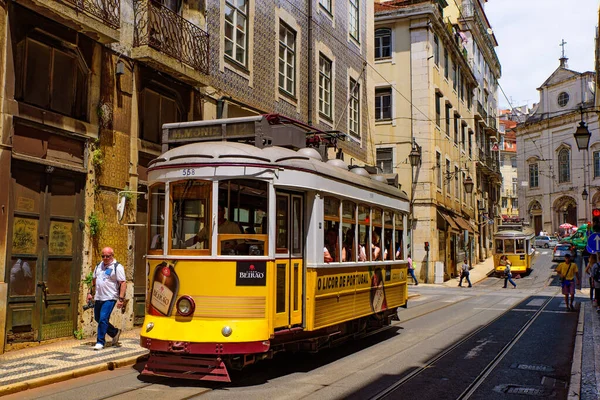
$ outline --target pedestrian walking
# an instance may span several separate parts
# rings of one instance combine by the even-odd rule
[[[506,262],[504,272],[504,284],[503,288],[507,288],[507,283],[509,282],[513,285],[513,289],[517,287],[516,283],[512,280],[511,264],[510,262]]]
[[[120,337],[121,331],[112,325],[109,320],[112,312],[115,306],[120,310],[124,305],[126,286],[126,279],[124,269],[120,263],[114,259],[114,253],[113,249],[109,247],[105,247],[101,253],[102,261],[95,267],[93,275],[92,287],[88,293],[87,298],[89,302],[93,297],[95,301],[94,306],[94,319],[98,323],[97,336],[97,341],[93,350],[100,350],[104,348],[106,334],[112,337],[112,346],[117,345]]]
[[[597,256],[596,254],[592,254],[590,258],[590,263],[592,265],[591,269],[591,276],[593,285],[593,289],[591,286],[590,291],[595,291],[595,298],[597,303],[600,293],[600,263],[598,263]],[[600,305],[596,304],[597,313],[600,314]],[[592,260],[594,261],[592,264]]]
[[[413,263],[410,252],[409,251],[407,259],[408,263],[408,272],[411,276],[414,281],[415,286],[417,286],[419,284],[414,271]]]
[[[571,311],[575,311],[574,306],[575,290],[576,280],[578,277],[578,269],[576,264],[572,260],[571,256],[568,252],[565,256],[565,261],[561,263],[556,267],[556,271],[560,277],[561,281],[562,292],[565,297],[565,302],[567,309]],[[570,304],[569,301],[569,294],[570,296]]]
[[[463,278],[466,278],[467,284],[468,282],[468,287],[471,288],[472,286],[469,275],[470,275],[469,266],[467,259],[466,258],[461,266],[461,271],[460,280],[458,286],[462,287],[462,284]]]
[[[600,287],[595,283],[593,269],[594,266],[597,262],[597,255],[594,253],[589,256],[589,260],[586,266],[585,271],[589,278],[590,296],[590,301],[594,304],[594,297],[595,287],[599,287],[597,288],[600,289]],[[596,294],[595,298],[597,304],[598,297]]]

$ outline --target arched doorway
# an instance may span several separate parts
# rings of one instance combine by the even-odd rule
[[[555,219],[556,223],[554,230],[558,232],[560,224],[568,223],[574,226],[578,226],[577,219],[577,205],[576,200],[569,196],[563,196],[554,201],[554,209],[556,217]]]
[[[543,226],[542,213],[542,207],[538,200],[533,200],[528,207],[528,212],[530,223],[533,228],[536,235],[541,231]]]

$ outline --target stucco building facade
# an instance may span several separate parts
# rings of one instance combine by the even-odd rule
[[[600,139],[598,135],[598,116],[595,110],[596,74],[590,71],[581,73],[568,69],[567,59],[562,57],[559,66],[539,88],[540,102],[524,123],[519,124],[517,128],[518,172],[519,184],[523,190],[519,190],[520,217],[527,219],[538,234],[541,230],[552,233],[561,231],[559,226],[565,222],[576,226],[591,220],[591,208],[600,205]],[[579,151],[573,136],[581,120],[585,122],[591,134],[589,150]],[[589,198],[585,201],[581,196],[585,189]]]
[[[497,44],[487,30],[489,24],[480,1],[447,2],[443,0],[418,1],[381,1],[375,4],[375,65],[378,73],[375,79],[375,142],[377,149],[377,164],[387,173],[399,173],[401,186],[410,194],[412,210],[412,257],[421,279],[431,282],[450,278],[458,274],[458,266],[466,257],[472,263],[491,256],[489,244],[496,220],[501,178],[498,163],[498,152],[493,150],[493,144],[498,142],[497,119],[497,83],[501,70],[494,48]],[[408,156],[413,149],[421,153],[420,164],[412,168]],[[471,194],[464,189],[468,177],[475,183]]]

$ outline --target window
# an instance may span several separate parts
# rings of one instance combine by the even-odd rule
[[[457,144],[459,143],[459,125],[460,115],[459,115],[455,113],[454,116],[454,143]]]
[[[331,80],[332,72],[332,62],[322,54],[320,54],[319,59],[319,113],[330,120],[332,117],[332,84]]]
[[[341,255],[341,261],[345,262],[357,260],[357,248],[356,244],[357,237],[355,228],[356,226],[356,204],[348,201],[342,201],[342,233],[343,241]]]
[[[561,92],[558,96],[557,100],[558,104],[560,107],[564,107],[568,104],[569,98],[569,97],[568,93],[564,92]]]
[[[450,136],[450,123],[451,117],[450,119],[452,105],[447,104],[445,108],[446,108],[445,117],[446,121],[445,122],[446,130],[446,134],[449,138]]]
[[[162,94],[146,87],[142,92],[141,100],[143,112],[141,114],[140,138],[155,143],[161,143],[162,135],[162,125],[166,123],[176,122],[180,122],[182,113],[177,101],[173,97]]]
[[[508,206],[508,201],[507,197],[502,197],[502,206],[500,207],[505,208],[509,207]]]
[[[319,0],[319,2],[320,6],[330,14],[332,14],[332,0]]]
[[[537,163],[535,164],[530,164],[529,167],[529,186],[532,188],[537,188],[539,185],[539,181],[538,176],[539,172],[538,169],[538,165]]]
[[[247,179],[241,180],[232,179],[219,182],[218,203],[217,219],[218,229],[218,255],[248,255],[253,256],[266,254],[266,248],[268,229],[267,217],[268,213],[268,184],[263,181]],[[281,247],[280,239],[287,245],[289,239],[288,234],[288,213],[282,221],[279,205],[280,196],[277,196],[277,247]],[[284,235],[280,229],[282,222],[286,228]],[[289,209],[285,207],[285,212],[290,213]],[[285,197],[286,202],[289,197]]]
[[[472,157],[472,144],[473,132],[471,131],[469,131],[468,138],[468,153],[469,157]]]
[[[18,62],[16,99],[44,108],[79,119],[87,120],[87,95],[89,71],[79,51],[73,51],[65,45],[58,49],[37,41],[28,38],[18,43]]]
[[[339,262],[339,249],[340,249],[338,236],[339,232],[340,216],[340,200],[334,197],[326,196],[324,199],[324,216],[325,248],[329,254],[328,260],[324,258],[324,262]]]
[[[210,248],[211,242],[210,206],[212,182],[208,181],[194,180],[187,180],[170,184],[169,190],[172,201],[171,210],[172,215],[170,248],[176,250],[184,250],[197,249],[204,250],[207,255]]]
[[[359,0],[349,0],[349,32],[352,37],[353,38],[358,41],[359,39]]]
[[[442,96],[440,93],[436,93],[435,96],[435,102],[436,120],[436,124],[439,128],[441,125],[441,100]]]
[[[467,149],[466,148],[466,124],[463,123],[461,126],[461,142],[463,150]]]
[[[517,168],[517,158],[514,156],[513,155],[510,159],[511,163],[511,167],[513,168]]]
[[[466,91],[467,104],[467,108],[470,110],[472,107],[472,100],[473,94],[471,89],[468,85]]]
[[[233,3],[232,0],[225,0],[225,55],[231,59],[245,66],[246,65],[247,29],[247,0],[237,0]]]
[[[391,29],[387,28],[380,28],[375,31],[375,60],[389,58],[391,57]]]
[[[514,209],[518,208],[518,199],[519,198],[515,197],[513,198],[512,199],[512,208]]]
[[[433,53],[435,65],[439,66],[440,55],[439,40],[438,36],[436,35],[434,35],[434,44],[433,49],[434,55]]]
[[[457,86],[457,68],[456,63],[452,62],[452,76],[453,88],[456,92]]]
[[[165,186],[163,182],[152,186],[149,191],[149,204],[150,210],[148,214],[150,218],[149,225],[149,233],[150,243],[149,250],[150,254],[162,253],[164,241],[164,225],[165,217],[164,219],[165,207]]]
[[[441,160],[441,153],[437,152],[436,153],[436,163],[437,179],[437,183],[438,189],[441,189],[442,185],[442,179]]]
[[[393,148],[376,148],[376,162],[378,167],[386,174],[393,173]]]
[[[503,167],[505,164],[505,156],[503,155],[502,154],[499,158],[499,162],[501,167]]]
[[[512,193],[515,194],[517,193],[517,185],[516,183],[512,183]]]
[[[559,183],[570,182],[570,157],[569,150],[565,149],[560,150],[558,155],[559,165]]]
[[[595,151],[593,154],[593,162],[594,174],[594,178],[600,177],[600,151]]]
[[[445,47],[444,50],[444,75],[447,80],[449,77],[449,58],[448,51]]]
[[[391,107],[391,103],[392,99],[391,94],[391,88],[377,88],[375,91],[375,120],[384,120],[392,118]]]
[[[450,196],[452,191],[451,188],[451,183],[450,178],[451,180],[451,165],[450,160],[446,159],[445,173],[446,181],[446,194]]]
[[[293,96],[295,95],[295,50],[296,32],[284,23],[280,21],[279,38],[279,89]]]
[[[459,194],[460,189],[459,184],[459,171],[458,167],[455,166],[454,171],[455,188],[455,192],[454,194],[457,199],[459,198]]]
[[[463,189],[462,194],[462,200],[464,204],[466,201],[466,194],[467,196],[466,190]],[[465,182],[466,178],[466,173],[464,172],[462,172],[462,182]]]
[[[350,78],[349,82],[350,96],[348,116],[348,130],[350,134],[356,137],[360,137],[360,84],[356,81]]]

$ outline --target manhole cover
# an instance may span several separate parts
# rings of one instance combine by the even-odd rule
[[[526,395],[531,396],[544,397],[548,397],[552,395],[553,391],[549,389],[545,388],[534,387],[512,386],[508,386],[505,392],[507,394]]]
[[[550,372],[554,371],[554,368],[550,366],[544,365],[537,365],[517,364],[513,364],[512,363],[511,368],[516,369],[532,371],[545,372]]]

